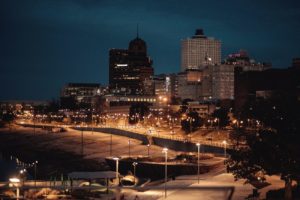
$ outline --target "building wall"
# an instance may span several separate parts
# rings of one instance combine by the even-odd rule
[[[145,80],[150,80],[154,73],[154,69],[152,67],[152,60],[148,57],[146,43],[141,39],[137,37],[134,40],[130,41],[128,49],[111,49],[109,53],[109,85],[112,93],[119,94],[144,95],[153,95],[153,90],[149,89],[149,85],[143,85],[146,83],[148,84],[149,82],[145,82]]]
[[[200,97],[200,101],[201,100],[209,101],[212,100],[213,84],[213,67],[212,65],[208,65],[203,68],[202,89],[202,92]]]
[[[92,105],[93,103],[93,98],[96,96],[102,95],[105,89],[104,87],[100,87],[100,84],[86,83],[69,83],[63,87],[61,91],[61,97],[60,95],[61,104],[63,107],[67,107],[74,103],[77,104],[83,103]]]
[[[213,104],[204,104],[197,102],[189,102],[188,104],[188,108],[190,111],[194,111],[198,113],[199,114],[201,118],[206,118],[210,115],[215,111],[215,105]]]
[[[169,101],[172,97],[177,97],[178,95],[178,79],[176,74],[161,74],[153,77],[153,82],[155,91],[155,95],[158,96],[167,97]]]
[[[178,95],[182,100],[185,99],[191,99],[195,100],[199,99],[199,95],[200,97],[202,93],[202,88],[201,81],[195,81],[194,80],[195,79],[188,79],[192,76],[187,75],[190,73],[188,72],[184,72],[186,73],[179,73],[178,76]],[[197,78],[196,80],[198,80]]]
[[[168,91],[166,87],[166,81],[165,77],[156,77],[153,79],[155,90],[155,95],[158,96],[169,96]]]
[[[221,100],[226,99],[234,99],[234,66],[230,65],[216,65],[218,66],[213,66],[213,70],[212,89],[212,98],[215,99]]]
[[[200,68],[208,63],[212,64],[212,65],[221,63],[221,43],[220,41],[213,38],[207,38],[206,36],[202,35],[196,35],[191,38],[186,39],[181,41],[181,71],[184,71],[188,69],[200,69]]]
[[[117,88],[121,86],[124,85],[124,80],[125,82],[127,77],[130,78],[129,74],[130,72],[130,70],[128,64],[128,50],[126,49],[111,49],[109,52],[109,82],[110,88]]]

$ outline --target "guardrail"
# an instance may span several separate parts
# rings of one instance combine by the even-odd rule
[[[144,144],[147,144],[148,137],[164,139],[175,141],[179,141],[184,143],[188,142],[192,144],[195,144],[199,142],[202,144],[200,145],[211,146],[220,148],[227,148],[225,149],[231,150],[233,149],[233,145],[227,143],[225,147],[225,144],[221,142],[210,141],[202,140],[195,140],[191,138],[186,139],[186,138],[178,136],[168,135],[156,133],[147,134],[144,132],[135,131],[134,129],[125,129],[116,127],[106,126],[89,127],[87,126],[82,127],[72,126],[67,126],[76,130],[93,131],[99,131],[107,133],[111,133],[117,135],[129,137],[143,141]],[[33,127],[35,126],[32,124],[17,124],[26,127]],[[41,128],[48,125],[39,124],[34,125],[38,128]],[[65,126],[56,125],[52,127],[67,127]],[[118,131],[123,131],[123,133],[118,135]],[[108,132],[104,130],[108,130],[110,132]]]
[[[178,140],[173,139],[169,136],[156,134],[151,134],[139,133],[121,129],[113,128],[102,128],[98,127],[93,129],[94,132],[99,132],[116,135],[128,137],[139,140],[143,142],[143,144],[148,144],[152,142],[152,144],[163,147],[167,147],[168,148],[176,151],[180,151],[197,152],[197,150],[196,141],[192,141],[179,138],[178,136]],[[212,145],[212,143],[206,144],[208,143],[201,143],[200,150],[203,153],[213,153],[222,156],[225,154],[225,146],[221,144]],[[79,131],[83,130],[84,131],[92,131],[92,127],[71,127],[74,129]],[[226,145],[226,151],[230,150]]]

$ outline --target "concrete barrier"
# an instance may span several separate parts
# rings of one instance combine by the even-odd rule
[[[83,130],[84,131],[88,131],[101,132],[115,135],[128,137],[134,139],[141,141],[142,141],[143,144],[148,144],[148,139],[146,135],[144,135],[137,133],[132,132],[124,130],[112,128],[93,128],[93,129],[90,127],[74,127],[72,128],[79,131]]]
[[[152,136],[151,138],[152,140],[152,144],[162,147],[166,147],[172,150],[178,151],[193,152],[197,152],[197,147],[195,143],[176,140],[169,139],[156,136]],[[97,128],[93,128],[94,133],[95,132],[101,132],[116,135],[123,136],[135,139],[142,141],[143,144],[149,144],[150,141],[148,139],[149,136],[129,131],[119,129],[111,128]],[[214,146],[205,144],[201,144],[200,149],[201,153],[212,153],[218,155],[224,155],[224,147],[220,146]],[[92,131],[92,127],[75,127],[72,129],[79,130],[88,131]]]

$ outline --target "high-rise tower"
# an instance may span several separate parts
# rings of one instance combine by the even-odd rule
[[[147,52],[147,46],[144,40],[140,39],[137,33],[137,37],[131,41],[130,41],[128,49],[111,49],[109,53],[109,83],[110,89],[116,91],[113,93],[118,93],[138,95],[145,95],[149,94],[149,90],[145,86],[145,81],[150,80],[154,73],[152,66],[152,60],[148,57]]]
[[[217,40],[213,38],[206,37],[202,29],[197,29],[194,36],[192,38],[188,38],[181,41],[181,71],[184,71],[190,69],[200,69],[204,66],[209,65],[207,64],[213,65],[222,63],[221,62],[221,41]]]

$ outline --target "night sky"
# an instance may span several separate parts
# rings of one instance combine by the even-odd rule
[[[178,72],[180,68],[180,40],[193,35],[196,28],[203,28],[206,35],[222,40],[222,52],[223,58],[230,53],[243,49],[247,50],[252,57],[259,61],[272,62],[274,67],[289,67],[293,57],[300,57],[300,1],[246,0],[234,1],[212,0],[208,1],[172,0],[157,1],[153,0],[129,0],[125,1],[117,0],[109,0],[105,1],[95,0],[0,0],[0,100],[15,100],[20,99],[45,100],[58,97],[60,89],[66,82],[92,82],[104,84],[108,84],[108,52],[110,48],[127,48],[129,41],[136,37],[136,25],[139,24],[140,37],[146,41],[148,46],[148,52],[154,62],[155,73]]]

